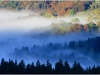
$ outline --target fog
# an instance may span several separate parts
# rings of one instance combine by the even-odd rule
[[[70,21],[74,18],[78,18],[79,19],[81,24],[85,24],[89,22],[87,22],[88,16],[80,16],[76,15],[71,17],[62,17],[52,18],[48,18],[42,17],[35,13],[36,12],[28,11],[24,11],[26,10],[21,11],[17,12],[19,11],[12,11],[4,10],[0,10],[0,31],[4,31],[8,30],[6,31],[10,30],[15,31],[19,31],[19,30],[23,32],[24,31],[25,32],[26,31],[30,31],[28,30],[40,27],[45,27],[46,25],[46,27],[53,23],[56,23],[62,20],[64,20],[66,22],[72,22]]]
[[[5,58],[7,61],[10,57],[10,59],[17,59],[19,62],[21,59],[25,60],[25,64],[26,63],[36,62],[39,58],[40,62],[45,63],[48,58],[52,64],[56,62],[61,58],[65,61],[66,60],[68,60],[69,64],[72,65],[75,60],[80,62],[84,65],[82,66],[85,67],[91,65],[89,66],[96,64],[97,66],[97,62],[96,62],[90,57],[84,55],[83,53],[79,52],[74,52],[75,56],[74,58],[69,59],[69,58],[67,59],[66,54],[70,55],[69,54],[74,51],[72,50],[65,50],[67,51],[62,50],[58,50],[56,51],[52,50],[51,49],[50,54],[48,50],[47,52],[42,49],[37,51],[32,51],[34,52],[39,55],[37,56],[36,57],[34,53],[30,53],[32,54],[30,55],[26,53],[24,54],[20,54],[18,55],[14,54],[15,48],[21,49],[23,45],[24,46],[28,46],[31,49],[33,45],[37,45],[42,46],[44,43],[45,45],[51,42],[54,43],[62,43],[66,42],[68,43],[73,40],[80,40],[78,39],[84,40],[88,38],[88,37],[92,37],[99,36],[99,34],[95,34],[77,33],[73,33],[66,35],[52,36],[48,36],[50,37],[45,36],[42,38],[35,37],[37,38],[35,38],[28,34],[29,33],[31,29],[33,29],[41,27],[47,27],[51,25],[53,21],[54,22],[59,22],[61,20],[66,20],[64,21],[69,22],[74,18],[78,18],[80,19],[80,23],[83,24],[88,23],[86,22],[87,18],[86,16],[84,17],[79,16],[69,17],[65,18],[64,16],[63,18],[61,17],[50,19],[52,18],[46,18],[42,17],[35,13],[30,11],[20,11],[18,12],[16,11],[0,10],[0,58]],[[64,57],[59,57],[62,52],[64,55]],[[43,56],[44,53],[49,56]],[[56,53],[56,57],[54,56]],[[84,60],[85,62],[82,61]]]

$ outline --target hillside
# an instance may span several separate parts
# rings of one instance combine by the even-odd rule
[[[48,17],[55,16],[53,17],[60,16],[64,16],[73,15],[77,13],[78,12],[86,11],[87,10],[91,10],[95,9],[100,8],[100,1],[94,0],[96,1],[51,1],[53,0],[49,1],[12,1],[6,0],[8,1],[0,1],[0,7],[1,9],[16,10],[31,10],[35,12],[38,12],[40,15]]]

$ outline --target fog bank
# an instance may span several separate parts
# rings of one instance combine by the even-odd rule
[[[65,20],[67,22],[71,22],[71,19],[75,18],[79,18],[80,19],[80,23],[83,24],[88,23],[86,22],[87,18],[86,16],[82,17],[83,16],[66,17],[64,17],[52,18],[54,19],[42,17],[35,13],[30,11],[18,11],[20,12],[14,11],[0,10],[0,56],[1,54],[0,58],[4,57],[7,61],[9,58],[14,59],[18,59],[18,61],[22,59],[25,60],[26,63],[32,62],[34,61],[35,63],[38,59],[43,63],[45,63],[47,59],[49,58],[51,63],[55,63],[56,62],[60,59],[59,55],[62,53],[66,53],[70,51],[67,50],[67,51],[60,50],[62,51],[54,51],[52,50],[50,54],[48,52],[45,54],[50,56],[47,58],[46,56],[41,58],[37,57],[32,57],[32,56],[26,54],[22,56],[15,56],[11,53],[13,53],[15,48],[17,47],[19,49],[23,47],[21,46],[28,46],[30,48],[34,45],[40,45],[40,46],[44,44],[51,43],[49,42],[56,43],[62,43],[66,42],[68,43],[73,40],[80,40],[78,39],[84,40],[88,38],[88,37],[92,37],[99,36],[99,34],[92,34],[88,33],[90,34],[80,33],[76,34],[76,32],[74,35],[74,33],[63,36],[64,35],[56,36],[48,36],[50,37],[45,36],[42,38],[35,37],[37,38],[32,37],[27,33],[32,29],[42,27],[47,27],[53,23],[51,22],[59,22],[61,20]],[[82,53],[83,57],[79,56],[81,57],[77,58],[78,61],[78,59],[82,60],[79,62],[82,62],[84,56],[84,60],[86,63],[84,64],[82,65],[84,65],[88,63],[92,63],[87,65],[92,65],[97,63],[93,61],[90,57],[85,57]],[[65,58],[61,58],[64,60],[68,60],[68,61],[72,65],[74,60],[69,60],[68,59],[64,57]],[[37,52],[37,53],[41,55],[42,54],[46,52],[41,49],[42,50]],[[54,54],[58,55],[54,58]],[[78,55],[76,52],[75,55]],[[36,51],[34,51],[35,52],[36,54]],[[32,55],[34,56],[34,54]]]

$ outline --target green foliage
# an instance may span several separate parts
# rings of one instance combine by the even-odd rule
[[[72,19],[71,22],[74,23],[79,23],[80,22],[78,18],[74,18],[76,19]]]
[[[98,26],[92,22],[90,22],[88,26],[89,26],[89,30],[92,31],[99,31],[98,28]]]
[[[93,27],[94,25],[93,21],[92,23],[91,21],[89,24],[90,27]]]
[[[53,16],[57,17],[58,15],[56,11],[55,13],[54,11]]]
[[[70,9],[69,13],[71,16],[75,15],[75,12],[73,8],[71,9]]]
[[[90,28],[94,27],[98,27],[97,26],[95,23],[91,22],[90,21],[89,26]]]

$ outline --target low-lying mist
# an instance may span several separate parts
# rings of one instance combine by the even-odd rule
[[[24,11],[26,10],[20,11],[12,11],[4,10],[0,10],[0,32],[3,31],[7,31],[5,30],[9,31],[7,30],[12,31],[19,31],[19,30],[23,32],[28,31],[35,28],[42,27],[46,27],[52,24],[52,23],[56,23],[62,20],[64,20],[66,22],[72,22],[70,21],[74,18],[78,18],[79,19],[81,24],[85,24],[88,23],[87,20],[88,16],[80,16],[76,15],[71,17],[64,17],[50,18],[43,17],[38,14],[34,13],[36,12],[28,11]]]
[[[89,34],[83,33],[72,33],[67,35],[51,36],[48,37],[46,36],[42,38],[40,38],[30,37],[32,36],[27,33],[29,33],[31,29],[42,27],[47,27],[51,25],[53,21],[54,22],[58,22],[60,20],[65,20],[66,22],[70,22],[70,20],[74,17],[61,18],[60,17],[51,19],[42,17],[37,14],[33,12],[27,11],[20,11],[18,12],[14,11],[0,10],[0,58],[5,58],[7,61],[10,58],[15,60],[16,59],[20,61],[21,59],[25,60],[26,63],[30,63],[34,61],[35,62],[39,59],[42,63],[46,62],[47,59],[49,59],[52,64],[54,63],[61,58],[63,61],[68,60],[69,62],[69,64],[73,64],[73,60],[74,62],[75,60],[80,62],[84,65],[83,66],[95,65],[96,64],[97,66],[97,62],[96,62],[89,57],[84,55],[80,52],[75,52],[69,49],[64,51],[65,50],[58,50],[56,51],[52,50],[47,52],[43,50],[42,49],[37,51],[35,49],[31,54],[31,55],[27,53],[26,55],[25,53],[21,54],[19,52],[19,55],[15,54],[14,55],[15,48],[21,49],[23,45],[24,46],[28,46],[31,50],[31,48],[33,45],[37,45],[41,46],[47,44],[51,42],[54,43],[61,43],[63,44],[64,42],[68,43],[73,40],[80,40],[78,39],[84,40],[90,37],[100,36],[99,35],[99,34],[94,33],[96,34],[87,33]],[[78,18],[79,18],[81,23],[83,24],[88,23],[85,21],[87,17],[81,18],[82,17],[77,17]],[[74,52],[75,56],[76,57],[68,58],[66,54],[68,53],[68,55],[73,52]],[[64,56],[61,57],[61,52]],[[92,64],[87,64],[90,63]],[[75,17],[76,19],[76,15]]]
[[[39,60],[43,63],[47,63],[46,62],[48,59],[52,64],[53,68],[54,67],[54,63],[60,59],[63,59],[61,60],[66,61],[66,59],[69,63],[71,67],[74,61],[76,61],[81,63],[82,67],[86,68],[88,66],[99,65],[99,62],[96,61],[97,59],[96,60],[92,59],[92,57],[88,55],[87,56],[85,55],[80,51],[75,50],[75,51],[70,49],[62,50],[64,49],[60,50],[62,49],[58,50],[52,50],[54,49],[48,50],[49,49],[45,50],[41,48],[42,49],[37,50],[33,49],[30,49],[28,53],[28,51],[20,51],[22,50],[16,51],[10,54],[10,58],[15,59],[16,58],[18,60],[24,59],[26,63],[29,63],[34,61],[35,63],[38,59]],[[90,63],[92,64],[89,64]]]

